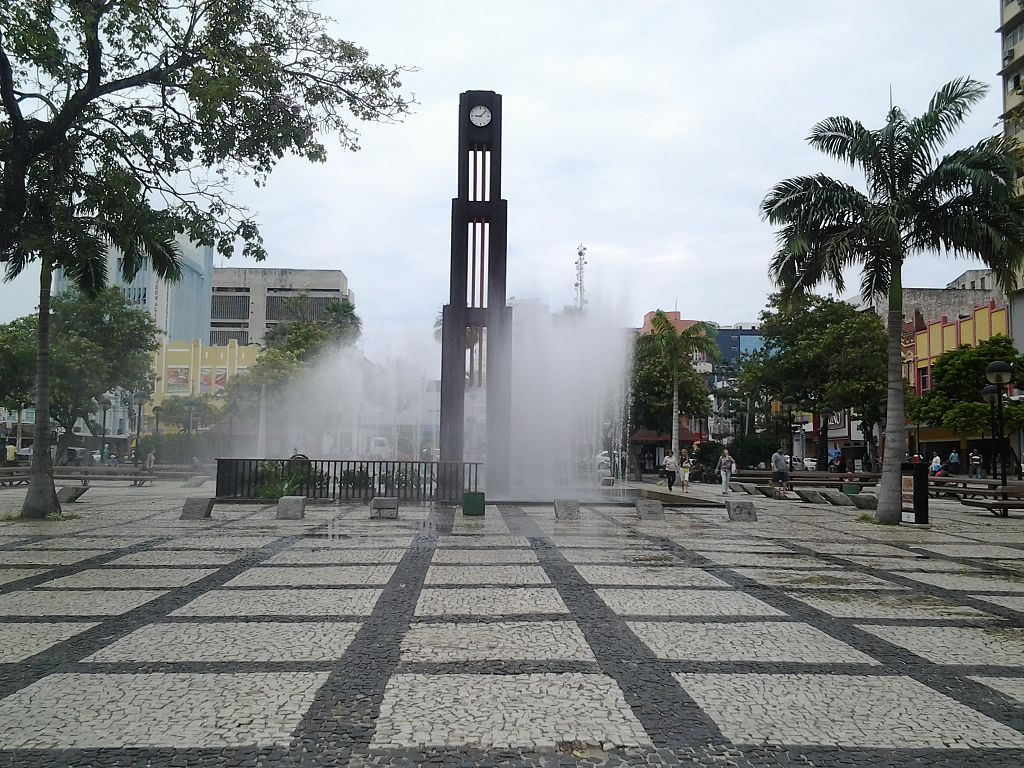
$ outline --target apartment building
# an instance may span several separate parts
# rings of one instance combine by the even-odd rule
[[[349,290],[347,276],[339,270],[268,269],[267,268],[214,268],[210,318],[209,341],[210,345],[225,345],[233,339],[240,345],[263,344],[266,333],[287,318],[286,299],[306,295],[314,313],[339,300],[355,303],[354,294]]]
[[[1004,133],[1009,136],[1019,136],[1024,129],[1024,52],[1024,2],[1020,0],[999,0],[1001,17],[998,32],[1001,36],[1002,52],[1002,67],[999,73],[1002,79]]]

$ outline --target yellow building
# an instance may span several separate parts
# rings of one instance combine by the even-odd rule
[[[951,321],[944,317],[928,324],[926,329],[916,332],[914,350],[914,390],[918,395],[931,388],[931,369],[936,359],[945,352],[956,349],[961,346],[974,346],[996,335],[1009,335],[1009,312],[1007,306],[997,306],[996,301],[990,301],[988,305],[977,307],[970,313],[964,313],[958,319]]]
[[[241,346],[233,339],[223,346],[209,346],[196,339],[190,344],[178,342],[164,343],[156,353],[156,366],[157,378],[153,395],[148,407],[161,404],[165,397],[215,395],[222,390],[230,379],[246,370],[254,364],[261,348],[255,345]]]

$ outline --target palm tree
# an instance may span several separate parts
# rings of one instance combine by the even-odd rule
[[[902,508],[900,466],[906,447],[903,380],[901,366],[902,292],[901,270],[907,257],[928,253],[978,258],[993,270],[1003,289],[1012,290],[1024,259],[1024,205],[1016,193],[1016,182],[1022,167],[1016,142],[1000,135],[940,157],[940,150],[987,90],[985,84],[963,77],[940,87],[921,116],[909,118],[899,107],[890,108],[884,127],[870,130],[849,117],[831,117],[814,126],[807,141],[815,148],[864,172],[865,192],[823,174],[790,178],[774,186],[761,205],[762,214],[777,230],[778,249],[769,270],[787,298],[826,282],[844,290],[843,269],[856,266],[862,270],[861,292],[866,301],[888,296],[887,401],[883,469],[876,515],[880,523],[898,524]]]
[[[677,329],[662,310],[657,310],[651,320],[651,331],[648,337],[651,343],[655,344],[671,378],[672,386],[672,413],[671,450],[676,457],[680,456],[679,439],[679,419],[680,415],[679,392],[680,375],[685,366],[691,365],[695,354],[716,355],[718,350],[713,336],[715,328],[712,324],[698,322],[681,331]]]
[[[180,274],[180,258],[171,217],[146,206],[128,210],[119,208],[109,212],[84,210],[67,201],[56,205],[52,199],[45,209],[31,212],[29,219],[46,220],[46,226],[35,226],[30,231],[46,234],[24,238],[9,249],[5,280],[13,279],[33,261],[40,261],[40,272],[35,385],[35,418],[33,453],[29,485],[21,512],[21,518],[37,519],[60,514],[61,510],[55,491],[51,461],[48,447],[50,431],[50,366],[49,331],[51,282],[54,269],[61,268],[69,280],[85,293],[93,295],[107,285],[107,251],[112,247],[119,251],[118,265],[121,276],[127,281],[132,280],[148,260],[161,278],[176,280]]]

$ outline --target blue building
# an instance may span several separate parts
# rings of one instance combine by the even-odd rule
[[[158,277],[147,263],[131,282],[120,278],[119,253],[112,248],[108,253],[108,272],[110,284],[119,287],[131,303],[150,312],[165,341],[189,343],[196,339],[205,341],[209,332],[213,275],[213,251],[211,247],[197,245],[179,235],[176,239],[180,250],[182,266],[180,281],[171,283]],[[68,289],[69,283],[63,271],[59,270],[54,274],[53,293],[60,296]]]
[[[722,327],[718,329],[716,341],[722,358],[720,364],[735,370],[738,360],[760,350],[763,346],[763,340],[757,327],[751,324],[739,324],[735,327]]]

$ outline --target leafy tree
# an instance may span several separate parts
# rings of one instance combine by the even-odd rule
[[[730,453],[741,468],[755,467],[762,462],[767,466],[771,456],[779,445],[773,434],[765,433],[740,435],[729,445]]]
[[[149,389],[153,353],[157,347],[157,329],[148,313],[131,305],[119,289],[109,288],[93,297],[75,292],[53,300],[51,319],[53,331],[50,418],[65,430],[58,444],[58,455],[62,454],[79,419],[86,419],[98,410],[104,393],[119,388],[132,390]],[[14,351],[25,357],[27,348],[33,356],[38,318],[26,317],[0,327],[0,361]],[[37,453],[44,453],[50,432],[36,432]],[[86,421],[91,433],[96,434],[97,425]],[[29,364],[25,373],[32,372]]]
[[[641,336],[634,347],[634,360],[632,370],[632,401],[633,409],[631,421],[637,427],[660,431],[672,417],[672,380],[665,361],[655,344]],[[710,391],[702,377],[690,367],[685,367],[679,372],[678,391],[679,411],[697,418],[707,417],[711,413],[709,397]]]
[[[219,410],[209,395],[199,396],[177,396],[164,398],[160,405],[160,414],[161,422],[171,427],[177,427],[180,433],[194,432],[200,426],[213,424]]]
[[[32,402],[34,379],[32,374],[35,355],[34,318],[19,318],[11,323],[0,325],[0,406],[12,409],[19,409],[23,403]]]
[[[688,377],[688,372],[692,372],[692,363],[694,355],[700,353],[710,356],[715,356],[719,353],[713,337],[713,326],[706,323],[696,323],[681,331],[677,330],[664,312],[658,309],[651,320],[652,329],[650,333],[639,337],[637,345],[651,345],[657,358],[663,363],[671,386],[671,449],[675,455],[679,457],[679,426],[681,382]]]
[[[844,290],[844,270],[858,265],[862,270],[861,293],[866,300],[888,296],[886,443],[877,514],[879,523],[898,524],[902,509],[900,466],[905,450],[906,438],[901,349],[903,264],[909,256],[938,252],[960,257],[977,257],[994,271],[1001,286],[1010,291],[1024,262],[1024,202],[1017,196],[1016,183],[1023,169],[1015,140],[1000,135],[940,157],[943,146],[986,92],[986,85],[963,77],[940,87],[921,116],[911,118],[898,107],[891,107],[883,127],[871,130],[849,117],[830,117],[812,128],[808,143],[833,158],[864,171],[865,191],[821,173],[783,180],[768,193],[760,209],[767,220],[778,228],[778,249],[769,270],[787,298],[826,282]]]
[[[361,333],[361,320],[348,300],[333,301],[319,309],[309,296],[297,296],[284,301],[287,318],[264,335],[267,347],[291,353],[301,362],[312,359],[329,346],[348,346],[355,343]]]
[[[106,248],[119,249],[121,276],[130,281],[147,260],[161,278],[175,279],[180,271],[173,235],[180,232],[229,256],[240,239],[243,253],[261,259],[264,253],[257,226],[249,213],[230,199],[230,177],[235,173],[251,174],[259,184],[286,153],[321,162],[327,154],[321,137],[332,133],[350,150],[359,147],[353,121],[398,118],[409,109],[399,94],[399,69],[370,65],[365,50],[327,34],[330,21],[301,0],[256,0],[240,3],[229,0],[89,0],[85,2],[10,0],[0,6],[0,258],[7,261],[6,280],[18,275],[33,260],[41,266],[36,376],[37,434],[49,433],[49,291],[53,269],[60,268],[84,291],[93,293],[106,283]],[[33,462],[32,477],[21,516],[38,517],[60,512],[45,451]]]

